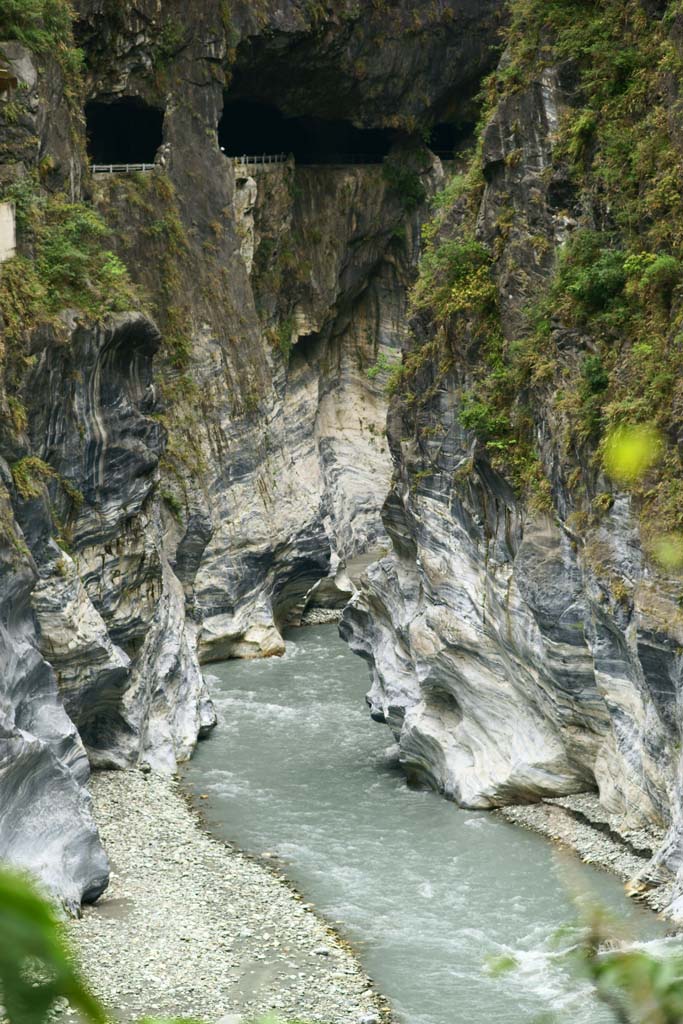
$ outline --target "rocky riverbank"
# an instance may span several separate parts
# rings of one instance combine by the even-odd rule
[[[218,1021],[226,1015],[251,1019],[272,1011],[284,1019],[324,1021],[334,1024],[370,1024],[389,1019],[389,1010],[351,952],[286,882],[265,866],[210,837],[201,828],[174,780],[135,772],[100,772],[91,779],[96,819],[112,865],[111,885],[100,901],[70,926],[81,964],[95,991],[121,1020],[132,1020],[148,1014]]]
[[[643,880],[654,851],[663,842],[664,832],[653,827],[626,829],[607,815],[596,794],[579,794],[548,799],[530,805],[512,805],[498,809],[496,813],[510,822],[538,833],[574,851],[584,862],[611,872],[623,880],[630,895],[645,903],[658,913],[670,906],[674,885],[673,878],[652,888]]]

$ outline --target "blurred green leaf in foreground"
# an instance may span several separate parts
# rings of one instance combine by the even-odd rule
[[[602,1001],[611,1007],[621,1024],[681,1024],[683,1020],[683,953],[657,956],[633,946],[614,949],[606,949],[611,939],[601,918],[597,915],[587,936],[583,951],[589,974]]]
[[[50,905],[22,875],[0,869],[0,1021],[4,1016],[10,1024],[45,1024],[56,1001],[65,998],[87,1024],[110,1024],[111,1019],[99,1001],[94,997],[81,977],[70,952],[63,925]],[[611,1006],[621,1024],[683,1024],[683,955],[656,956],[635,947],[615,948],[612,932],[600,914],[595,914],[579,951],[601,999]],[[496,975],[515,968],[514,957],[508,957],[493,966]],[[151,1017],[139,1024],[163,1024]],[[165,1024],[191,1024],[176,1021]]]
[[[108,1018],[103,1008],[90,992],[80,977],[71,958],[63,927],[52,908],[21,875],[2,870],[0,874],[0,996],[9,1024],[42,1024],[57,999],[64,998],[91,1024],[105,1024]]]
[[[24,875],[0,868],[0,1024],[47,1024],[56,1001],[67,1000],[85,1024],[112,1024],[113,1019],[89,989],[79,972],[69,946],[64,926],[51,905]],[[170,1021],[147,1016],[138,1024],[200,1024],[195,1021],[179,1018]],[[263,1018],[259,1024],[277,1024],[276,1017]]]
[[[653,426],[645,424],[618,427],[607,437],[604,447],[604,465],[609,475],[621,485],[632,485],[639,481],[658,459],[662,450],[662,440],[658,432]]]

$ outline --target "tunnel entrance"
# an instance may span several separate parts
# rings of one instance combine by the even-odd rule
[[[471,141],[476,127],[476,121],[470,123],[444,122],[435,125],[432,129],[428,145],[432,152],[444,160],[452,160],[459,151]]]
[[[298,164],[371,163],[381,163],[398,136],[395,131],[378,129],[359,129],[347,121],[334,121],[311,117],[288,117],[276,107],[245,99],[226,99],[218,130],[219,143],[228,156],[292,154]]]
[[[153,163],[156,153],[162,142],[162,134],[164,111],[149,106],[137,98],[129,97],[111,102],[91,101],[86,104],[85,109],[88,154],[93,164]]]

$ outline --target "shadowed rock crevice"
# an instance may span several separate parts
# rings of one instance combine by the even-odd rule
[[[474,120],[465,120],[458,118],[450,121],[439,122],[434,125],[429,136],[428,144],[430,149],[444,160],[450,160],[463,151],[470,144],[475,132],[476,124]]]

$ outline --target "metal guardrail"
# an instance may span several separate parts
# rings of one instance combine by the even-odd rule
[[[360,164],[382,164],[386,158],[375,154],[347,153],[324,153],[318,154],[312,153],[305,156],[301,156],[294,161],[298,167],[331,165],[336,166],[354,166]],[[290,159],[294,160],[291,154],[264,154],[260,155],[247,155],[230,157],[235,167],[241,167],[245,168],[287,163]]]
[[[287,162],[288,158],[287,154],[282,153],[280,154],[245,155],[232,157],[233,164],[237,165],[250,166],[272,164],[279,164]]]
[[[319,166],[326,165],[349,166],[360,164],[382,164],[386,158],[368,154],[324,154],[300,161],[302,166]],[[236,168],[253,168],[261,166],[280,165],[288,162],[290,158],[286,153],[275,154],[245,155],[229,157]],[[93,164],[91,168],[93,175],[123,173],[148,172],[158,169],[158,165],[154,163],[126,163],[117,164]],[[441,159],[454,159],[454,154],[437,152]]]
[[[148,172],[157,169],[158,164],[150,163],[139,163],[135,164],[92,164],[91,169],[93,174],[133,173],[134,172]]]

